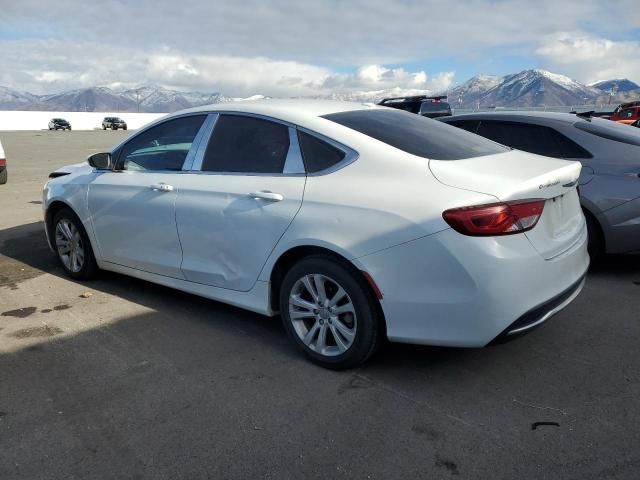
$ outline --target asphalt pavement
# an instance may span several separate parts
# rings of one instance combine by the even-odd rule
[[[49,172],[110,146],[130,132],[0,132],[8,161],[9,183],[0,187],[0,479],[57,479],[352,478],[375,479],[519,478],[598,479],[640,479],[640,257],[612,257],[591,268],[584,291],[571,305],[536,331],[509,343],[481,349],[455,349],[389,344],[363,367],[345,372],[328,371],[308,363],[288,340],[278,318],[270,318],[106,271],[95,281],[82,283],[69,280],[47,247],[42,225],[41,190]]]

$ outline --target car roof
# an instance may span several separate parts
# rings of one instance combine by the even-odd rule
[[[222,111],[226,112],[249,113],[271,117],[298,124],[303,118],[318,117],[334,113],[373,108],[384,108],[371,103],[363,103],[328,100],[288,99],[262,99],[230,102],[202,106],[176,112],[167,117],[190,113]]]
[[[532,111],[503,111],[499,112],[479,112],[459,114],[452,116],[438,118],[442,121],[467,120],[501,120],[505,121],[510,120],[516,121],[541,120],[560,122],[569,124],[573,124],[579,121],[588,121],[588,120],[569,113]]]

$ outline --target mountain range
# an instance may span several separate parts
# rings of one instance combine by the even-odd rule
[[[386,97],[427,94],[447,94],[452,106],[464,108],[495,107],[573,106],[614,103],[640,97],[640,86],[627,79],[611,79],[587,85],[562,75],[538,69],[532,69],[504,76],[478,75],[444,92],[432,92],[421,90],[392,89],[316,95],[312,98],[319,98],[365,102],[376,102]],[[183,92],[151,84],[135,88],[120,89],[101,86],[72,90],[55,94],[37,95],[0,86],[0,110],[80,111],[129,112],[170,112],[201,105],[266,97],[258,94],[247,98],[234,98],[221,93]]]

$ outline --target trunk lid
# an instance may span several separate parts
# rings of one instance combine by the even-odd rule
[[[436,179],[449,186],[491,195],[501,201],[528,199],[546,199],[543,212],[536,226],[525,234],[535,249],[546,259],[551,259],[569,249],[583,237],[585,228],[583,216],[576,188],[581,168],[580,162],[555,159],[514,150],[506,153],[451,161],[429,160],[429,167]]]

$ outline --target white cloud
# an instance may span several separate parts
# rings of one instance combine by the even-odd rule
[[[220,92],[235,96],[245,96],[258,93],[273,96],[302,96],[361,91],[394,89],[401,94],[406,91],[422,93],[426,90],[444,89],[451,83],[453,72],[436,73],[432,78],[424,71],[413,72],[400,68],[392,69],[373,64],[358,68],[352,73],[336,73],[329,68],[300,62],[276,60],[263,57],[248,57],[190,54],[165,47],[149,52],[142,52],[126,46],[106,52],[97,44],[78,44],[62,41],[14,41],[6,51],[0,53],[0,62],[13,68],[0,70],[0,83],[36,93],[49,93],[68,89],[100,85],[122,88],[143,84],[157,84],[180,90],[198,90],[206,92]]]
[[[541,46],[535,52],[545,63],[546,68],[560,71],[569,76],[588,83],[600,80],[625,77],[640,82],[640,41],[614,41],[587,35],[581,32],[561,33],[545,37]]]
[[[236,3],[223,0],[106,0],[99,2],[80,0],[56,0],[56,8],[44,9],[42,0],[4,1],[2,7],[3,24],[10,25],[14,36],[4,34],[0,39],[0,85],[40,92],[94,85],[156,83],[183,89],[219,90],[234,96],[259,92],[271,95],[300,95],[331,91],[389,90],[438,91],[448,88],[453,78],[454,66],[445,66],[434,72],[416,68],[389,68],[384,65],[427,64],[430,59],[452,58],[492,66],[509,56],[524,56],[534,62],[537,55],[547,65],[538,65],[585,80],[598,76],[628,76],[640,81],[634,62],[638,55],[637,42],[614,42],[613,48],[598,44],[598,37],[575,34],[572,39],[583,38],[598,45],[572,44],[570,38],[561,38],[557,32],[580,32],[587,25],[597,25],[599,38],[617,38],[640,27],[640,11],[635,0],[535,0],[467,0],[461,3],[442,0],[329,0],[310,2],[287,0],[244,0]],[[610,52],[603,56],[584,57],[589,50]]]

